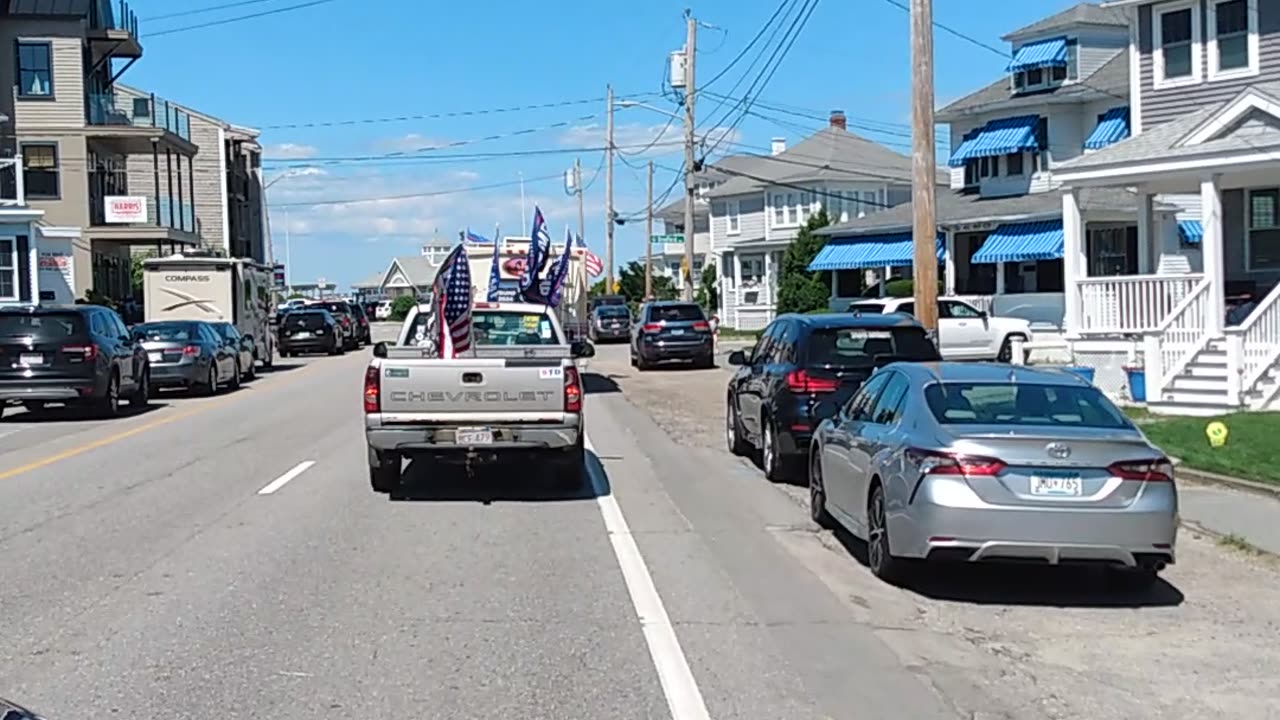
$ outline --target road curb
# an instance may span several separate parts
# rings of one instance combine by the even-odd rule
[[[1266,497],[1275,500],[1280,500],[1280,487],[1267,484],[1189,468],[1179,465],[1176,471],[1176,475],[1179,480],[1184,480],[1203,485],[1215,485],[1234,489]]]

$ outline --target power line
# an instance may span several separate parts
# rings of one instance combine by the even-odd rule
[[[177,12],[143,18],[142,22],[149,22],[188,16],[213,12],[221,10],[273,1],[274,0],[241,0],[238,2],[234,2]]]
[[[554,179],[561,179],[561,174],[556,174],[519,180],[443,190],[395,195],[342,199],[332,199],[302,202],[278,203],[270,203],[270,207],[279,208],[330,206],[335,205],[348,205],[432,197],[486,190],[546,181]]]
[[[234,23],[304,9],[334,2],[336,0],[312,0],[308,2],[269,10],[256,13],[217,20],[169,29],[144,35],[144,39],[146,39]]]
[[[783,0],[774,11],[765,23],[751,40],[730,62],[708,81],[704,83],[696,90],[695,95],[706,92],[709,87],[726,74],[750,51],[774,22],[778,16],[788,4],[789,0]]]
[[[484,153],[463,153],[422,156],[415,155],[391,157],[381,156],[343,156],[300,158],[263,158],[262,162],[274,165],[295,166],[305,166],[318,163],[341,164],[387,163],[392,164],[415,164],[420,161],[426,164],[513,158],[521,157],[602,152],[608,149],[603,145],[598,146],[588,146],[488,152]],[[629,148],[648,148],[662,146],[679,146],[684,142],[673,140],[660,143],[652,143],[625,145],[614,145],[615,149],[622,147]]]

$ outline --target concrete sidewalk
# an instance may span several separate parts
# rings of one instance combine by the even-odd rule
[[[1183,481],[1179,485],[1180,512],[1182,519],[1218,535],[1238,537],[1253,546],[1280,556],[1280,498],[1235,489],[1224,486]]]

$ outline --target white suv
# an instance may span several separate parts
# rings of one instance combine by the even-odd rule
[[[952,298],[939,298],[938,336],[939,352],[946,360],[993,360],[1009,363],[1012,359],[1013,338],[1020,337],[1025,343],[1033,340],[1029,321],[1008,317],[994,317],[961,300]],[[848,308],[849,312],[874,313],[905,313],[914,316],[914,300],[910,298],[881,298],[855,301]],[[1030,353],[1024,350],[1024,360]]]

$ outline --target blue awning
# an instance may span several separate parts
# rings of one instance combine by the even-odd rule
[[[988,237],[971,259],[971,263],[1023,262],[1058,259],[1064,257],[1064,231],[1062,220],[999,225]]]
[[[1128,107],[1117,107],[1109,110],[1101,116],[1097,125],[1084,144],[1084,149],[1099,149],[1129,137],[1130,133],[1129,119],[1130,115]]]
[[[971,137],[967,136],[950,158],[949,165],[953,167],[962,167],[970,159],[1003,155],[1025,151],[1033,151],[1041,149],[1036,134],[1039,116],[1035,115],[1003,118],[990,121]]]
[[[1014,73],[1033,69],[1067,65],[1067,39],[1063,37],[1038,41],[1025,44],[1018,48],[1007,68],[1008,72]]]
[[[890,266],[908,266],[913,264],[913,239],[911,231],[890,234],[831,239],[820,251],[808,267],[809,271],[855,270]],[[945,257],[945,236],[940,233],[937,239],[937,256],[940,261]]]
[[[1200,221],[1188,220],[1178,221],[1178,230],[1181,241],[1187,244],[1200,244],[1203,239],[1203,228]]]

